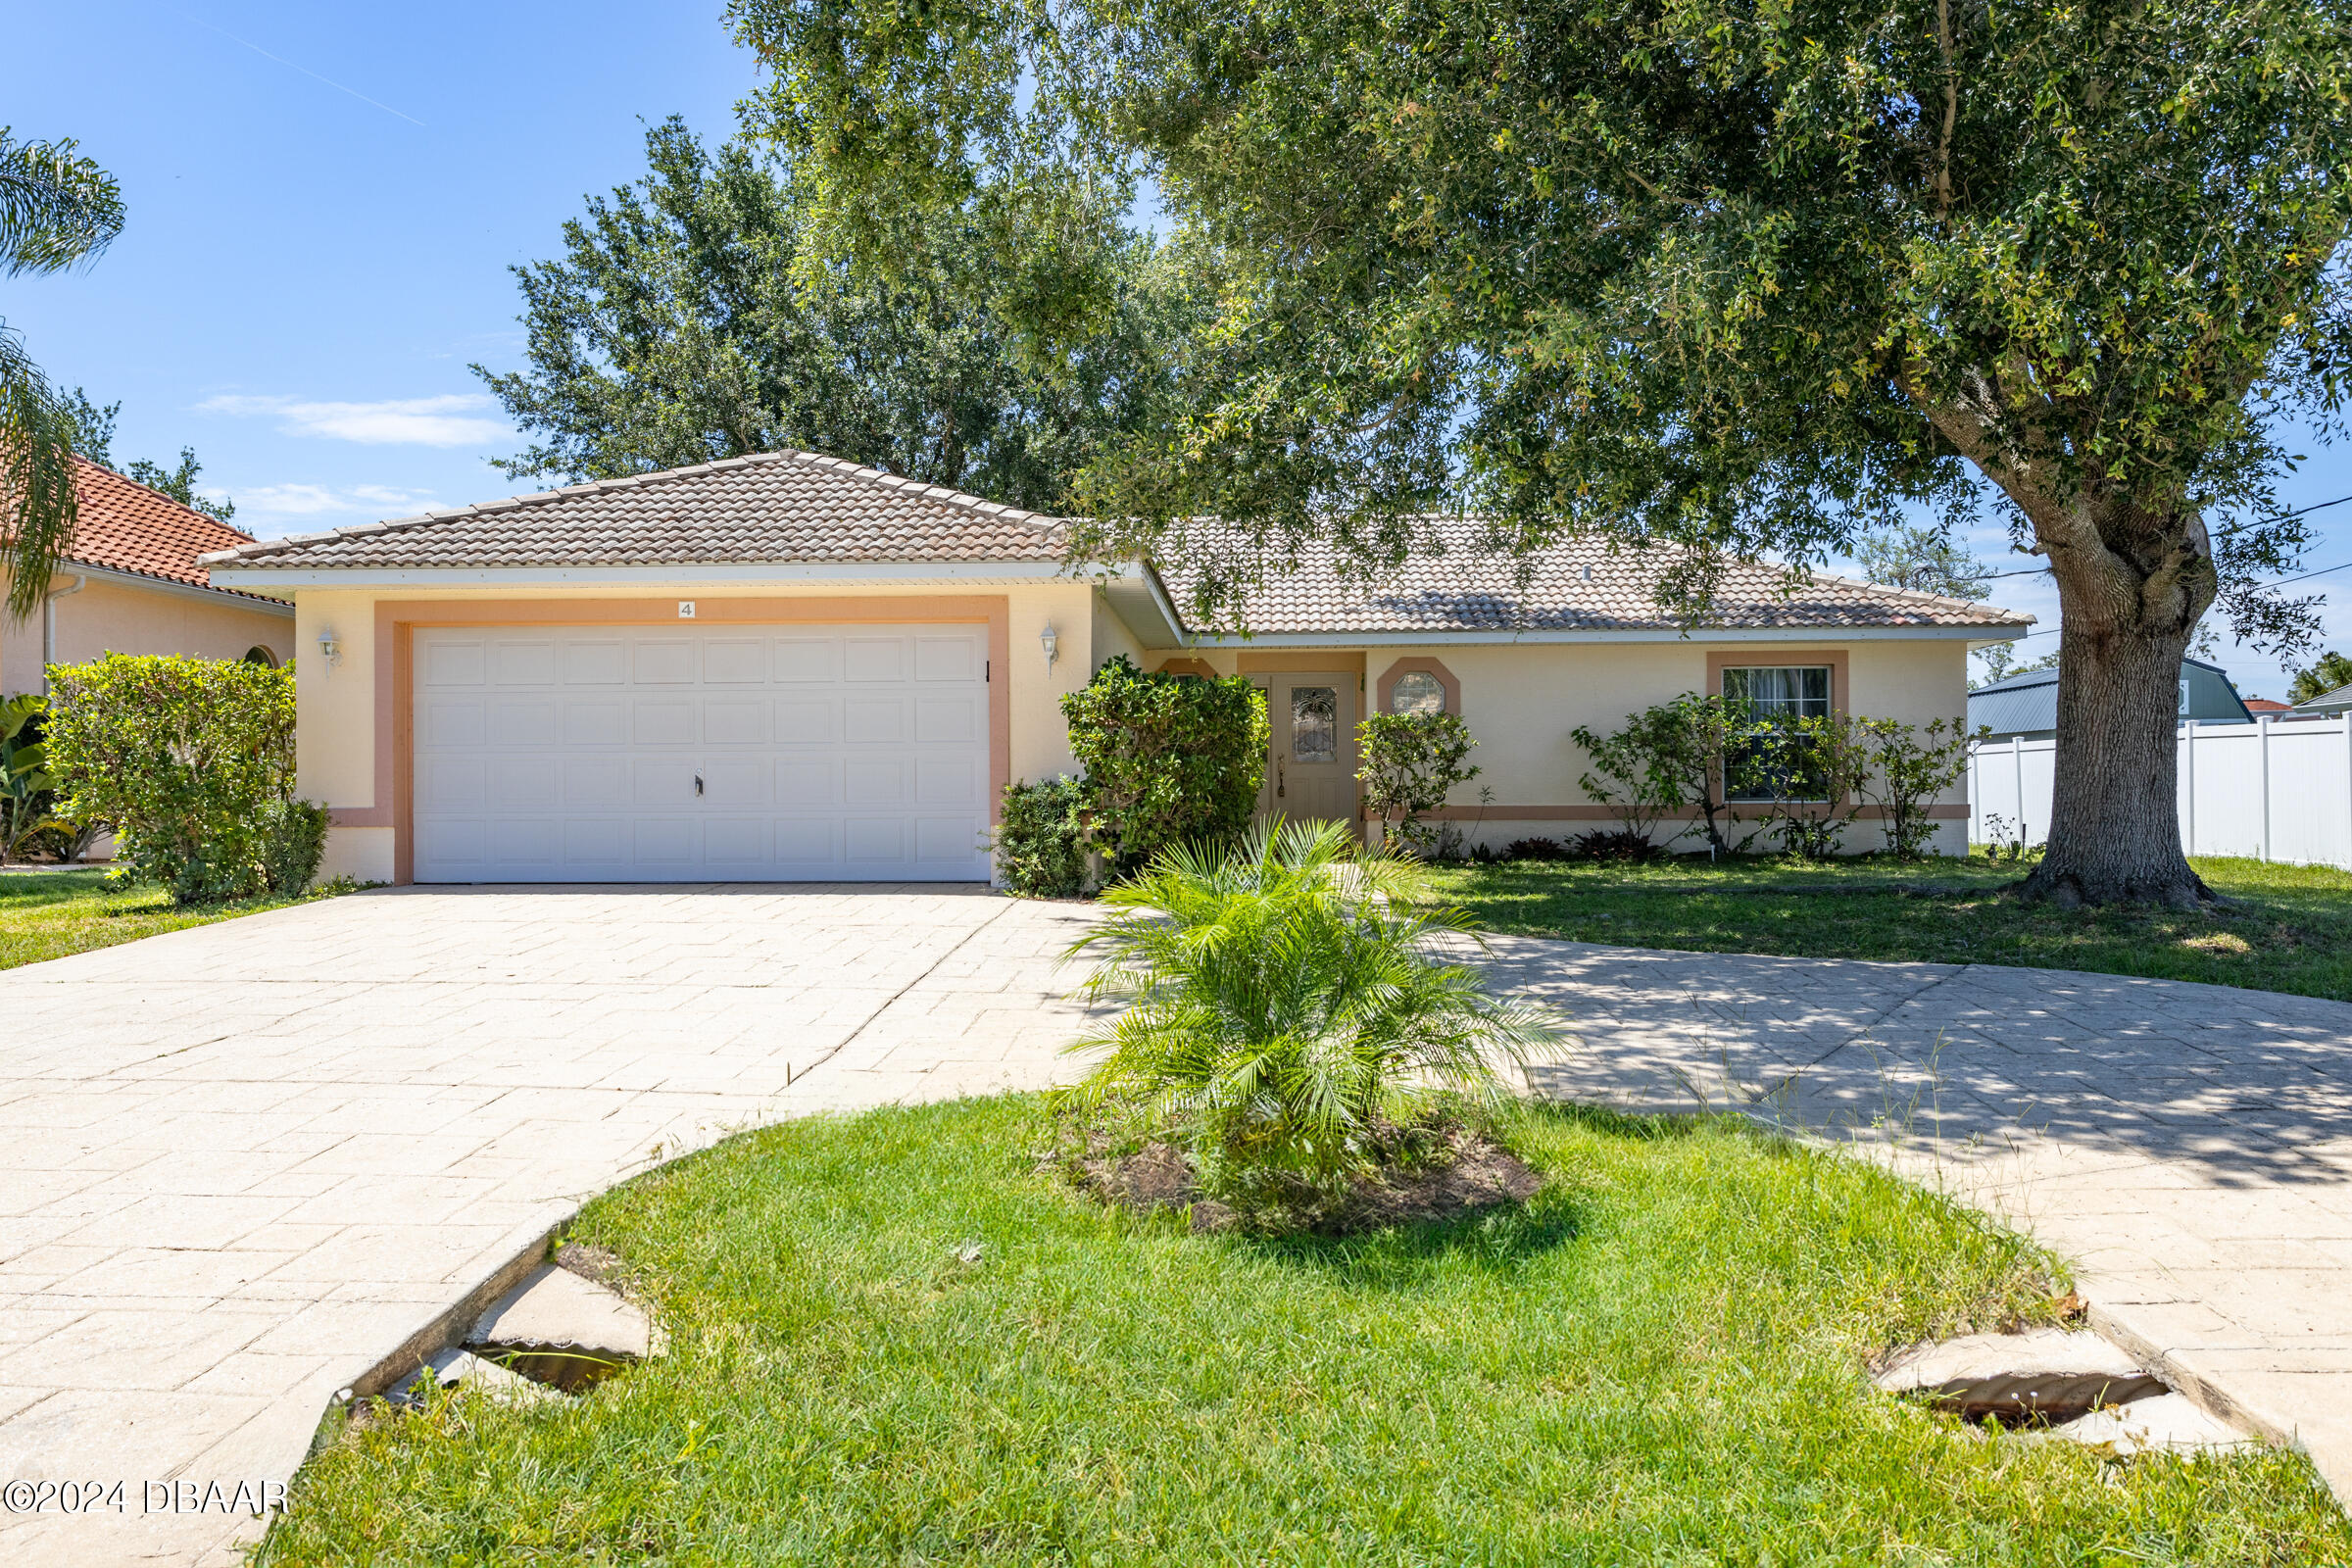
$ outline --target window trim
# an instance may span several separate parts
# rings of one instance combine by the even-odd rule
[[[1709,651],[1707,658],[1707,691],[1714,696],[1725,695],[1725,672],[1731,668],[1802,667],[1828,667],[1830,674],[1829,709],[1834,715],[1845,713],[1848,704],[1848,653],[1845,649],[1779,648],[1766,645]],[[1719,797],[1728,804],[1744,805],[1766,804],[1758,801],[1731,802],[1719,770],[1716,782]],[[1842,797],[1835,800],[1796,802],[1790,804],[1837,808],[1846,804]]]
[[[1447,666],[1437,659],[1425,657],[1409,657],[1396,660],[1379,676],[1376,685],[1377,712],[1393,715],[1395,687],[1401,676],[1408,673],[1427,673],[1437,678],[1444,692],[1445,711],[1460,716],[1462,711],[1460,683]]]

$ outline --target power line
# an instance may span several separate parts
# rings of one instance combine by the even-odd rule
[[[2347,495],[2269,517],[2249,519],[2244,522],[2211,531],[2209,537],[2226,537],[2252,527],[2288,520],[2352,501],[2352,495]],[[1987,580],[2029,575],[2047,575],[2053,568],[2044,566],[1985,573]],[[2302,580],[2288,577],[2287,582]],[[2305,575],[2323,575],[2322,571]],[[2276,586],[2279,584],[2266,584],[2261,586]],[[2329,571],[2343,568],[2326,568]]]

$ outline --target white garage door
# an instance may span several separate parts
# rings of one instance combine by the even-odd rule
[[[414,644],[416,881],[985,880],[989,778],[985,628],[950,625],[738,626],[722,629],[508,627],[419,629]]]

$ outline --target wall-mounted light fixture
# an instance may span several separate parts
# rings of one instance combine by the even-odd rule
[[[1056,662],[1058,656],[1058,634],[1054,625],[1048,623],[1043,630],[1040,641],[1050,669]]]
[[[319,631],[318,643],[322,661],[326,665],[331,666],[339,662],[342,653],[340,640],[330,626]]]

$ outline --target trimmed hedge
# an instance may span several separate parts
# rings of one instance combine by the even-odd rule
[[[1090,837],[1117,876],[1142,868],[1160,851],[1190,841],[1218,841],[1236,836],[1248,826],[1255,808],[1266,761],[1268,726],[1264,694],[1243,677],[1207,677],[1142,671],[1123,654],[1105,662],[1086,687],[1061,699],[1073,754],[1085,770],[1079,785]]]
[[[1004,790],[1001,819],[993,843],[999,872],[1008,892],[1046,898],[1072,898],[1084,892],[1087,868],[1080,784],[1065,775],[1050,781],[1012,783]]]
[[[109,822],[116,833],[122,876],[164,884],[181,904],[218,902],[268,891],[296,893],[315,875],[326,826],[325,808],[294,798],[295,685],[292,670],[233,661],[110,654],[88,664],[53,666],[46,755],[68,816]]]

